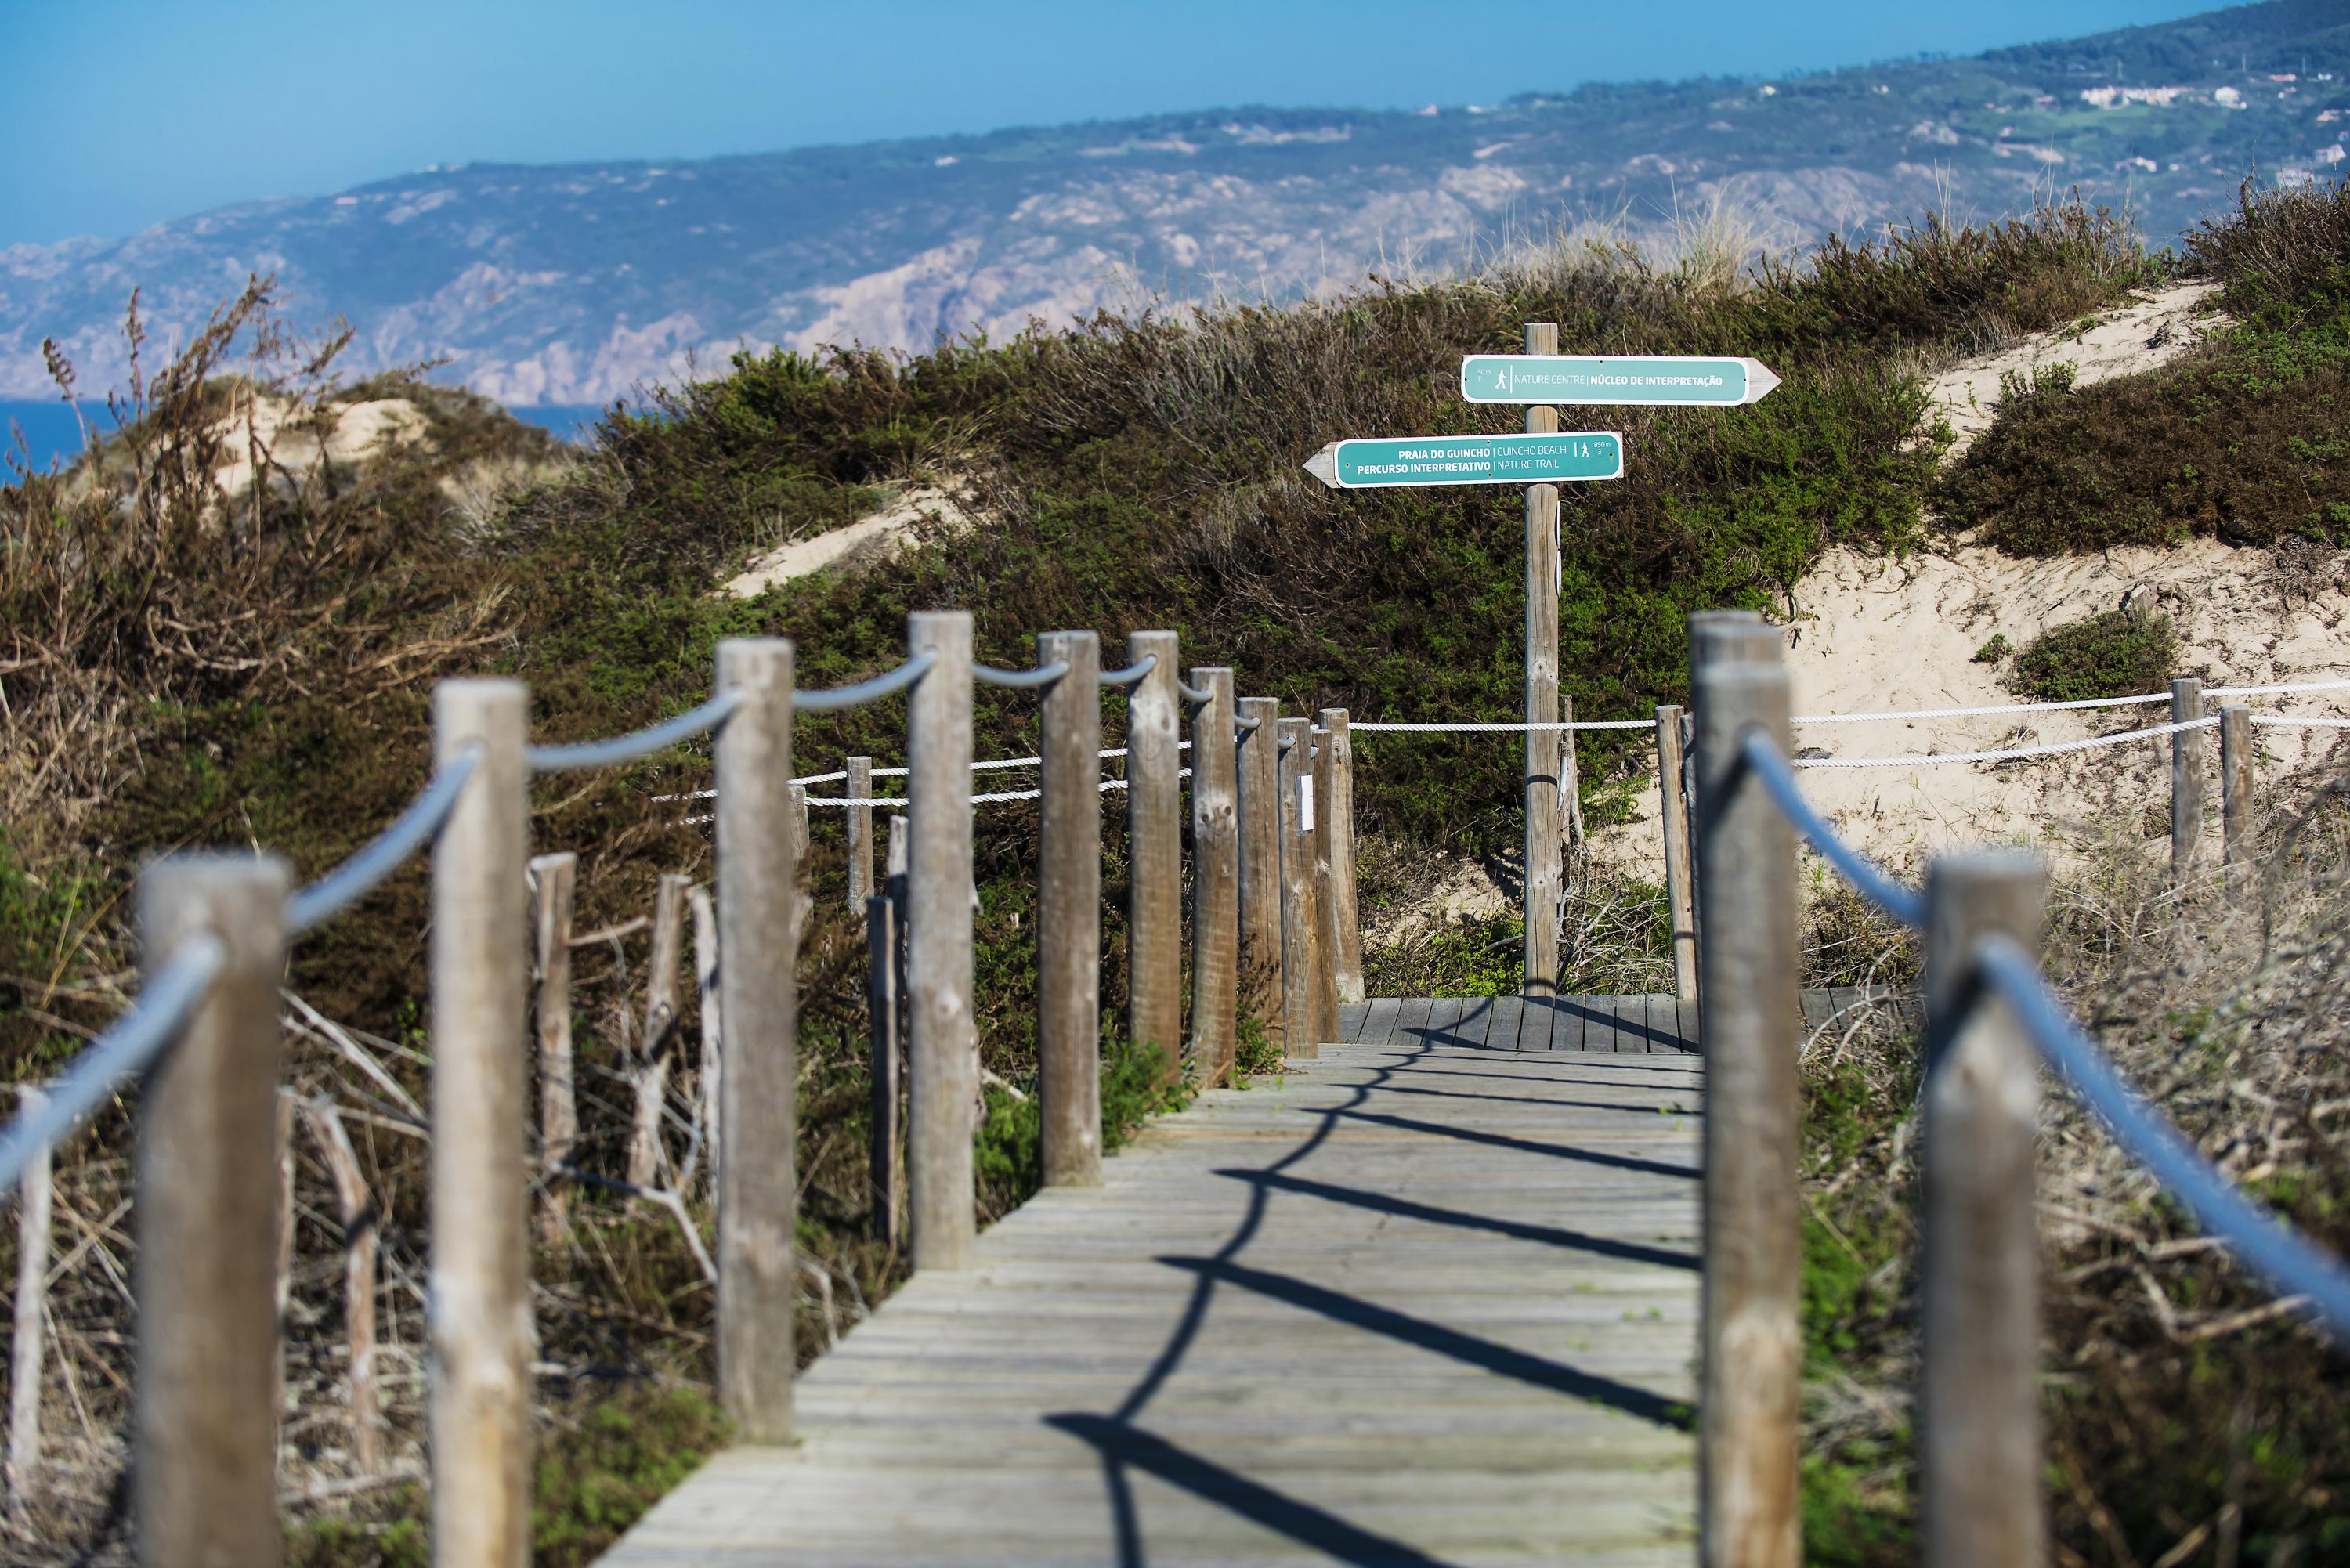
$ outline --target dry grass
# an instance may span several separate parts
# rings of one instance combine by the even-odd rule
[[[2337,1415],[2350,1393],[2350,1361],[2203,1237],[2061,1085],[2045,1082],[2040,1181],[2054,1521],[2063,1560],[2102,1565],[2199,1561],[2223,1538],[2244,1563],[2334,1561],[2350,1456]],[[2067,871],[2051,900],[2050,971],[2125,1074],[2225,1172],[2338,1257],[2350,1244],[2350,818],[2339,772],[2317,768],[2271,784],[2257,875],[2231,882],[2216,866],[2180,888],[2169,878],[2167,849],[2124,826]],[[1910,1035],[1877,1027],[1809,1056],[1808,1182],[1816,1280],[1807,1329],[1815,1345],[1806,1446],[1858,1500],[1837,1524],[1852,1563],[1901,1563],[1915,1355],[1916,1054]]]

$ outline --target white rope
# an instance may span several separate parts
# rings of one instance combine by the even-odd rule
[[[1859,768],[1913,767],[1933,764],[1999,762],[2077,752],[2216,726],[2220,722],[2217,716],[2075,741],[2018,748],[1957,753],[1868,757],[1795,758],[1793,764],[1799,768]]]
[[[2203,694],[2208,697],[2221,696],[2286,694],[2313,691],[2350,689],[2350,679],[2278,685],[2206,688]]]
[[[1652,719],[1623,721],[1557,722],[1350,722],[1348,728],[1351,733],[1381,732],[1419,733],[1433,732],[1511,732],[1650,729],[1655,722]]]
[[[805,803],[811,806],[900,806],[911,804],[907,797],[826,797],[809,796]],[[979,794],[969,797],[972,805],[993,804],[1037,799],[1044,794],[1041,789]],[[1128,787],[1128,781],[1124,779],[1100,780],[1098,791],[1106,793]],[[1180,779],[1192,776],[1192,769],[1183,768],[1175,776]],[[711,820],[707,817],[688,818],[688,825]]]
[[[2260,715],[2253,715],[2250,717],[2250,723],[2262,726],[2294,728],[2350,728],[2350,718],[2295,717]]]
[[[2170,693],[2167,692],[2116,698],[1945,709],[1828,714],[1798,715],[1791,721],[1797,724],[1885,722],[1978,716],[2130,706],[2170,701]]]

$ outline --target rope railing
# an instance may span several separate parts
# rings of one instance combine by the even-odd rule
[[[1743,737],[1742,756],[1783,814],[1813,847],[1866,897],[1894,919],[1912,927],[1923,926],[1925,901],[1917,892],[1904,886],[1837,836],[1829,823],[1803,798],[1789,763],[1760,731],[1751,731]]]
[[[974,679],[981,684],[1002,689],[1032,690],[1048,686],[1068,673],[1070,667],[1066,660],[1058,660],[1041,668],[1026,670],[1003,669],[976,662],[972,668]]]
[[[1797,757],[1792,765],[1805,769],[1867,769],[1992,763],[2072,753],[2141,741],[2160,739],[2183,732],[2216,727],[2220,722],[2217,715],[2073,741],[2019,747],[1950,753],[1937,753],[1856,757]]]
[[[1992,935],[1977,943],[1970,955],[1975,967],[2014,1011],[2045,1059],[2110,1130],[2118,1143],[2192,1214],[2193,1218],[2282,1296],[2303,1296],[2337,1341],[2350,1345],[2350,1271],[2241,1191],[2134,1088],[2051,992],[2036,963],[2010,939]]]
[[[796,711],[823,712],[844,711],[892,695],[914,685],[938,662],[935,653],[926,652],[911,657],[892,670],[845,687],[824,690],[797,689],[793,692],[793,707]]]
[[[38,1106],[21,1110],[0,1137],[0,1191],[14,1190],[32,1161],[71,1133],[125,1081],[152,1065],[171,1044],[198,1006],[224,962],[225,950],[217,937],[200,935],[190,939],[149,976],[128,1012],[74,1058]]]
[[[290,933],[298,934],[313,929],[364,897],[437,833],[455,805],[463,785],[480,765],[481,753],[476,747],[435,774],[410,805],[371,841],[333,870],[297,892],[288,902],[286,919]]]
[[[1146,654],[1143,658],[1128,667],[1120,670],[1101,671],[1097,678],[1100,684],[1106,687],[1128,687],[1140,683],[1156,667],[1159,661],[1157,654]]]
[[[2318,1248],[2242,1193],[2133,1088],[2051,991],[2035,961],[2012,940],[1994,934],[1974,943],[1968,960],[2014,1010],[2041,1054],[2114,1135],[2120,1146],[2218,1239],[2282,1294],[2303,1296],[2338,1340],[2350,1345],[2350,1267]],[[1787,820],[1846,881],[1888,916],[1916,929],[1926,929],[1927,902],[1847,842],[1800,795],[1793,770],[1764,732],[1755,728],[1742,737],[1742,758]]]
[[[662,751],[718,728],[739,708],[744,697],[739,691],[719,692],[694,708],[673,718],[639,730],[599,741],[526,747],[525,763],[534,773],[577,771],[604,767],[635,760]]]

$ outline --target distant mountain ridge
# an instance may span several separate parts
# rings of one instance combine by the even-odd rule
[[[131,237],[0,248],[0,398],[51,395],[39,343],[54,337],[92,389],[120,380],[126,369],[119,324],[134,286],[157,339],[185,336],[251,272],[276,274],[298,318],[319,325],[339,314],[358,331],[344,366],[361,372],[432,358],[472,389],[513,404],[598,402],[740,343],[927,348],[941,334],[1014,332],[1034,317],[1056,323],[1158,294],[1293,296],[1348,286],[1372,269],[1440,265],[1587,214],[1621,215],[1638,234],[1721,198],[1761,212],[1781,246],[1908,219],[1940,203],[1978,217],[2016,210],[2050,183],[2130,204],[2158,240],[2226,202],[2247,171],[2289,183],[2339,175],[2350,155],[2350,14],[2335,0],[2275,0],[2183,20],[1954,60],[1919,60],[1783,79],[1606,85],[1434,112],[1255,109],[689,161],[435,168],[325,197],[258,200],[161,224]]]

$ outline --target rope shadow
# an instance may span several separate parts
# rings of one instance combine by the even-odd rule
[[[1702,1173],[1695,1168],[1535,1141],[1502,1134],[1445,1127],[1411,1118],[1338,1108],[1326,1115],[1461,1140],[1646,1174],[1653,1174],[1694,1180]]]
[[[1424,1204],[1376,1192],[1276,1173],[1222,1168],[1214,1174],[1315,1198],[1428,1222],[1481,1231],[1546,1245],[1586,1251],[1623,1261],[1688,1271],[1698,1270],[1700,1261],[1691,1254],[1548,1226],[1512,1220]]]
[[[1046,1416],[1044,1423],[1091,1444],[1118,1480],[1121,1562],[1138,1568],[1146,1562],[1138,1535],[1128,1534],[1135,1514],[1122,1469],[1128,1465],[1300,1543],[1328,1553],[1336,1561],[1366,1568],[1442,1568],[1442,1562],[1407,1544],[1361,1528],[1327,1511],[1290,1497],[1127,1423],[1096,1416],[1070,1413]]]
[[[1284,1275],[1221,1261],[1169,1256],[1158,1260],[1171,1266],[1192,1271],[1323,1315],[1548,1391],[1609,1407],[1679,1432],[1693,1429],[1692,1413],[1688,1406],[1609,1377],[1586,1372],[1524,1351]]]

